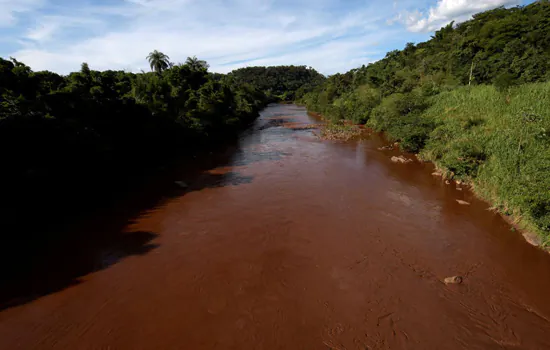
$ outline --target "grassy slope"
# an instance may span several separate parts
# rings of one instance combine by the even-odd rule
[[[453,173],[457,177],[470,181],[479,195],[490,202],[505,215],[512,215],[514,219],[519,221],[522,227],[541,234],[545,243],[549,243],[550,233],[550,82],[523,85],[504,92],[499,92],[492,86],[465,87],[432,97],[431,106],[419,116],[424,122],[431,123],[436,127],[429,134],[425,145],[421,152],[421,157],[433,161],[439,167]]]
[[[435,32],[431,39],[423,43],[408,43],[404,49],[388,52],[385,58],[371,64],[328,77],[322,85],[315,88],[298,100],[311,111],[319,112],[328,120],[339,121],[344,119],[367,125],[377,131],[384,131],[392,140],[399,140],[402,148],[417,153],[447,170],[447,174],[469,181],[479,195],[490,202],[503,213],[521,221],[521,226],[540,235],[550,245],[550,141],[547,133],[550,127],[550,1],[538,1],[522,7],[500,8],[477,14],[471,20],[457,24],[450,24]]]

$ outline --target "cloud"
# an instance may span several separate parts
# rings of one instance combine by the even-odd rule
[[[41,7],[45,4],[45,0],[0,0],[0,27],[4,27],[12,25],[16,23],[20,14],[32,11]]]
[[[374,62],[375,58],[386,53],[374,49],[375,39],[380,37],[377,35],[364,35],[359,38],[354,38],[330,41],[315,47],[314,51],[310,49],[305,49],[297,51],[291,51],[284,54],[279,54],[269,57],[258,58],[225,65],[218,70],[228,72],[237,68],[249,66],[282,65],[287,65],[291,64],[312,66],[322,72],[327,72],[331,73],[347,71],[351,68]],[[365,47],[373,46],[373,50],[365,51]],[[389,32],[384,35],[392,35]]]
[[[92,18],[71,16],[45,16],[35,20],[36,24],[35,26],[30,28],[24,35],[25,39],[31,40],[37,43],[49,43],[54,39],[60,39],[60,37],[70,37],[70,34],[76,30],[85,30],[89,28],[94,28],[106,25],[100,20]]]
[[[520,5],[520,0],[439,0],[435,6],[430,7],[427,14],[417,10],[403,12],[395,18],[389,22],[391,23],[397,21],[403,23],[410,32],[431,32],[439,29],[452,21],[460,22],[469,19],[473,14],[503,6],[507,7],[512,6]]]
[[[338,0],[213,0],[207,2],[199,0],[124,0],[110,3],[102,2],[97,5],[77,6],[68,2],[63,5],[47,6],[47,11],[36,11],[39,7],[33,7],[32,20],[25,26],[12,25],[13,41],[11,51],[0,51],[1,56],[13,56],[37,70],[50,70],[62,73],[78,70],[82,62],[87,62],[93,70],[124,69],[134,71],[149,69],[145,58],[150,51],[157,49],[169,55],[174,62],[183,62],[189,56],[195,55],[208,61],[213,71],[226,72],[238,67],[250,65],[298,64],[312,66],[327,74],[345,70],[370,62],[384,55],[386,49],[376,45],[396,34],[396,29],[386,27],[384,20],[394,12],[392,2],[368,5]],[[24,2],[37,4],[39,0],[23,0]],[[14,4],[22,0],[9,0]]]

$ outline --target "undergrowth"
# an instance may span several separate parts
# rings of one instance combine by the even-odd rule
[[[320,130],[319,137],[325,140],[336,140],[347,141],[355,138],[360,136],[362,132],[360,128],[355,125],[351,125],[340,122],[328,122],[327,124],[322,126]]]
[[[311,104],[329,115],[326,119],[333,120],[324,131],[327,138],[342,138],[352,130],[343,124],[343,120],[366,121],[366,125],[376,131],[384,131],[391,141],[398,141],[404,150],[417,153],[420,158],[434,162],[438,168],[451,177],[470,183],[478,195],[492,204],[495,209],[517,222],[523,229],[540,234],[545,245],[550,244],[550,82],[526,84],[513,87],[496,87],[491,85],[465,86],[433,95],[420,88],[414,89],[408,93],[395,93],[377,100],[374,90],[365,88],[357,91],[355,95],[349,94],[335,103],[327,106]],[[354,106],[360,95],[366,99],[361,104]]]
[[[492,86],[463,87],[451,92],[446,92],[431,98],[431,106],[422,113],[420,118],[434,125],[433,130],[427,134],[426,142],[420,154],[422,158],[433,161],[438,166],[451,172],[455,177],[471,182],[476,192],[482,197],[492,203],[495,208],[505,215],[512,215],[524,228],[540,233],[547,245],[550,233],[550,82],[524,85],[501,91]]]

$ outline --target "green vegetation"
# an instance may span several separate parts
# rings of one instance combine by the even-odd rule
[[[157,173],[158,169],[175,161],[196,163],[195,158],[235,137],[239,130],[251,123],[266,104],[274,100],[260,89],[240,78],[239,73],[226,75],[208,73],[208,63],[192,56],[183,64],[172,64],[167,55],[155,50],[146,57],[152,72],[135,74],[122,71],[94,71],[84,62],[80,71],[64,76],[48,71],[35,72],[20,61],[0,59],[0,148],[2,152],[2,170],[0,174],[0,200],[4,248],[17,253],[15,246],[22,242],[21,249],[29,249],[26,243],[33,242],[39,245],[46,237],[40,234],[49,222],[62,221],[93,208],[92,202],[103,203],[123,188],[129,189],[139,178]],[[276,70],[283,76],[297,79],[287,79],[287,87],[308,84],[314,75],[296,75],[294,67],[280,67]],[[8,254],[4,250],[3,257],[7,259]]]
[[[471,182],[477,191],[504,213],[513,215],[530,229],[550,238],[550,181],[546,175],[550,169],[550,143],[548,134],[550,119],[550,1],[540,1],[527,6],[508,9],[500,8],[476,15],[472,20],[456,25],[452,23],[438,31],[429,41],[390,52],[378,62],[326,78],[308,66],[253,67],[238,69],[226,75],[209,73],[207,62],[191,56],[182,64],[173,64],[167,55],[156,50],[146,56],[152,71],[137,74],[120,71],[94,71],[84,62],[80,71],[63,76],[47,71],[37,72],[15,59],[0,61],[0,148],[3,152],[0,182],[2,214],[11,221],[20,221],[16,214],[51,216],[53,212],[78,207],[73,204],[80,198],[108,193],[108,184],[120,183],[137,173],[153,171],[171,159],[190,158],[234,136],[257,116],[260,109],[270,102],[296,100],[331,121],[325,129],[326,137],[353,136],[358,130],[341,122],[346,119],[385,132],[402,147],[434,162],[452,176]]]
[[[208,73],[208,63],[192,56],[182,64],[174,64],[166,54],[155,50],[146,57],[152,72],[135,74],[122,71],[94,71],[84,62],[80,71],[64,76],[48,71],[35,72],[29,67],[15,59],[0,59],[0,145],[2,164],[0,175],[0,214],[2,246],[0,250],[0,274],[5,282],[11,279],[15,286],[44,261],[44,256],[56,251],[68,250],[63,254],[75,254],[70,247],[82,241],[101,245],[109,234],[102,232],[89,232],[93,237],[85,236],[86,230],[77,227],[76,233],[68,227],[91,211],[103,211],[126,198],[141,198],[147,183],[169,175],[172,169],[188,165],[193,169],[208,161],[210,152],[231,142],[240,131],[251,123],[266,104],[277,99],[258,88],[237,76]],[[316,74],[297,74],[294,67],[281,67],[276,70],[284,80],[288,89],[311,83]],[[175,185],[151,196],[151,207],[164,196],[178,189]],[[127,203],[121,209],[129,221],[138,209]],[[3,290],[0,296],[0,307],[5,298],[19,293],[16,287],[12,291]],[[112,239],[125,239],[115,228]],[[111,226],[111,219],[106,217],[105,226]],[[251,81],[260,81],[259,77],[248,76]],[[150,236],[142,232],[141,238]]]
[[[154,50],[147,58],[153,72],[136,74],[119,71],[94,71],[84,62],[80,71],[63,76],[50,72],[33,72],[31,68],[14,59],[8,60],[0,59],[0,148],[2,152],[2,170],[0,174],[1,212],[3,247],[13,251],[14,247],[8,242],[42,242],[41,231],[51,222],[66,220],[93,207],[92,202],[106,202],[138,179],[154,173],[173,160],[187,161],[235,135],[255,118],[268,101],[263,92],[248,84],[224,77],[216,77],[208,72],[206,62],[191,57],[185,64],[173,64],[168,61],[168,56]]]
[[[360,136],[362,132],[358,126],[354,125],[346,124],[342,122],[330,122],[320,127],[320,130],[318,136],[322,139],[327,140],[331,140],[348,141],[352,139],[356,138]]]
[[[250,67],[238,69],[228,74],[236,81],[242,83],[246,83],[256,87],[265,93],[270,100],[276,101],[280,100],[285,101],[293,101],[299,99],[306,93],[321,85],[324,81],[325,77],[312,68],[304,66],[277,66],[273,67]]]
[[[152,51],[147,57],[148,62],[149,61],[152,72],[153,71],[160,73],[168,68],[170,64],[169,59],[169,57],[163,53],[156,50]]]
[[[121,188],[130,188],[135,180],[154,174],[170,163],[196,163],[195,158],[225,143],[253,121],[265,104],[294,96],[301,86],[313,86],[324,78],[318,73],[304,67],[282,67],[243,69],[227,75],[208,73],[208,63],[195,57],[190,57],[182,64],[173,64],[167,54],[155,50],[146,57],[152,71],[135,74],[122,71],[94,71],[84,62],[80,71],[64,76],[48,71],[33,72],[30,67],[14,59],[0,59],[0,148],[2,152],[2,170],[0,174],[0,200],[3,229],[2,237],[17,242],[40,242],[40,230],[50,221],[63,220],[91,209],[90,201],[103,202]],[[276,81],[265,81],[266,75],[275,77]],[[11,247],[5,240],[4,248]],[[12,232],[14,227],[22,234]],[[275,85],[270,89],[266,83]]]
[[[550,238],[550,140],[548,134],[550,126],[550,45],[550,1],[539,1],[530,5],[508,9],[500,8],[475,15],[472,20],[456,25],[452,23],[436,32],[431,40],[416,45],[409,42],[403,50],[390,51],[385,58],[373,64],[329,77],[325,82],[299,99],[308,109],[322,114],[331,121],[348,120],[366,125],[377,131],[384,131],[391,140],[398,140],[403,149],[420,153],[421,157],[433,161],[450,175],[473,183],[477,193],[491,202],[503,213],[521,220],[522,225],[542,235],[547,242]]]
[[[436,127],[429,133],[427,142],[421,153],[421,157],[435,162],[438,166],[451,172],[458,178],[473,181],[477,193],[489,201],[504,214],[523,219],[523,225],[544,235],[548,239],[550,232],[550,161],[550,82],[521,85],[502,93],[492,86],[464,87],[451,92],[446,92],[432,98],[432,106],[422,114],[422,119]]]

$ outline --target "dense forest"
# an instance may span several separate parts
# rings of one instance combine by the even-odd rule
[[[135,74],[118,71],[94,71],[84,62],[80,71],[63,76],[50,72],[34,72],[27,66],[16,60],[0,60],[0,146],[2,150],[3,170],[0,175],[3,193],[12,189],[18,189],[13,197],[20,197],[21,189],[42,192],[47,189],[55,194],[73,193],[70,187],[81,188],[81,182],[90,179],[99,180],[124,174],[138,161],[145,169],[177,152],[183,154],[200,148],[226,134],[231,133],[254,118],[265,103],[265,95],[251,86],[211,79],[205,66],[196,65],[193,58],[183,65],[170,65],[166,57],[152,57],[152,73]],[[31,201],[40,207],[46,203]]]
[[[150,62],[151,72],[132,73],[121,71],[96,71],[83,62],[80,71],[65,76],[47,71],[34,71],[23,63],[13,59],[0,59],[0,149],[2,153],[2,170],[0,174],[0,198],[3,246],[2,257],[6,257],[6,250],[16,251],[16,242],[41,242],[48,237],[42,233],[47,226],[87,211],[95,200],[99,204],[117,195],[118,188],[127,188],[134,179],[142,178],[174,163],[180,166],[194,162],[216,147],[221,147],[257,117],[259,112],[267,103],[277,101],[277,95],[265,93],[266,87],[253,85],[262,79],[255,70],[226,75],[209,73],[207,62],[191,57],[183,64],[173,64],[166,54],[154,50],[146,59]],[[274,68],[286,93],[291,96],[301,86],[315,83],[320,75],[309,68],[288,66]],[[23,249],[30,249],[23,243]]]
[[[311,91],[324,82],[325,77],[312,68],[303,66],[277,66],[273,67],[250,67],[238,69],[231,72],[229,76],[234,78],[238,83],[246,83],[256,87],[262,91],[271,99],[286,101],[293,101],[300,98],[306,93]]]
[[[436,32],[430,41],[418,44],[408,43],[404,49],[389,52],[382,60],[345,73],[331,76],[322,87],[302,99],[311,108],[334,118],[352,118],[358,122],[367,121],[376,106],[380,105],[382,99],[393,94],[402,94],[401,97],[411,93],[416,97],[428,97],[466,85],[493,84],[501,90],[519,84],[545,81],[550,78],[550,4],[544,0],[524,7],[517,7],[509,9],[499,8],[475,15],[472,20],[458,24],[452,23]]]
[[[457,24],[453,22],[436,32],[429,41],[417,44],[408,43],[404,49],[390,52],[381,61],[329,77],[324,84],[303,96],[299,101],[311,109],[334,121],[346,119],[359,123],[365,123],[376,131],[385,131],[390,139],[398,141],[404,150],[420,153],[420,157],[434,162],[451,177],[468,181],[473,184],[477,193],[489,201],[504,214],[512,216],[530,230],[539,232],[548,240],[550,233],[550,137],[550,26],[550,2],[539,1],[527,6],[507,9],[499,8],[475,15],[472,20]]]

